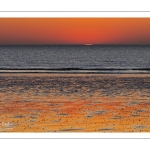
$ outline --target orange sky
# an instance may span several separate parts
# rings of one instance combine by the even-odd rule
[[[40,45],[44,44],[48,45],[49,44],[88,44],[86,43],[96,44],[150,44],[150,18],[0,18],[0,45],[18,45],[25,44],[32,45],[36,44]]]

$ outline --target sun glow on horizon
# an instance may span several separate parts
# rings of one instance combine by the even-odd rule
[[[92,44],[85,44],[83,45],[90,46],[94,44]]]

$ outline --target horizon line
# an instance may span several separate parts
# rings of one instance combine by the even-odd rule
[[[88,47],[93,46],[150,46],[150,44],[95,44],[89,43],[91,44],[3,44],[1,45],[0,43],[0,46],[88,46],[86,47],[90,46]]]

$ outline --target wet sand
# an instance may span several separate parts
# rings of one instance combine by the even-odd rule
[[[44,73],[40,74],[17,74],[13,73],[0,74],[0,132],[150,132],[150,74],[85,74],[48,74]]]

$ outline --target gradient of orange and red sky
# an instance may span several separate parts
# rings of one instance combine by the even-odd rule
[[[136,44],[141,45],[145,45],[143,44],[150,45],[150,18],[0,18],[0,45],[42,45],[71,44],[105,44],[103,45],[111,44],[115,44],[132,45]]]

